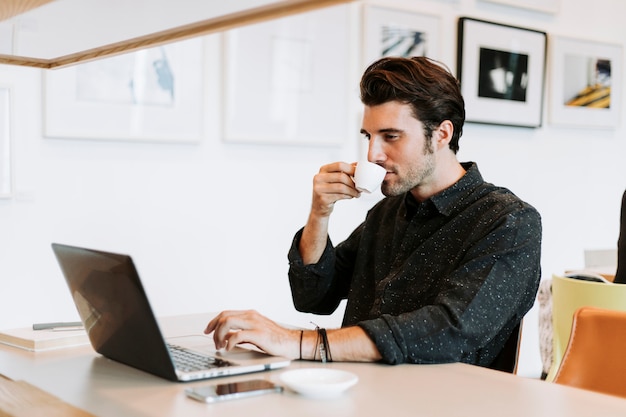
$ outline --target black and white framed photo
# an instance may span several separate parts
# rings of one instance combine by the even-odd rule
[[[544,32],[464,17],[459,19],[458,28],[457,75],[459,79],[466,106],[466,121],[480,123],[527,127],[538,127],[542,125],[542,108],[545,77],[547,36]]]
[[[386,56],[398,56],[402,57],[425,56],[435,59],[440,59],[440,18],[436,16],[389,8],[372,5],[365,5],[363,13],[364,65],[368,65],[377,59]]]
[[[564,126],[576,127],[613,128],[619,126],[622,100],[622,46],[617,44],[609,44],[557,36],[551,38],[551,77],[549,115],[550,124]]]

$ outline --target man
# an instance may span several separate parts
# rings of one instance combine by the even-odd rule
[[[305,227],[296,234],[289,254],[290,266],[289,275],[294,303],[299,311],[330,315],[345,297],[347,302],[342,328],[326,331],[285,329],[254,311],[223,312],[209,323],[205,332],[214,332],[216,346],[230,348],[239,343],[250,342],[269,353],[304,359],[320,359],[322,350],[329,350],[333,361],[380,361],[391,364],[463,362],[490,367],[511,334],[534,303],[540,278],[541,219],[536,210],[505,189],[484,182],[475,163],[460,163],[456,157],[465,115],[463,99],[456,79],[438,63],[423,57],[409,58],[382,58],[365,71],[361,81],[361,100],[365,105],[361,133],[369,141],[368,158],[388,170],[380,189],[386,197],[369,211],[365,220],[344,242],[334,247],[328,235],[329,218],[337,201],[360,196],[351,178],[354,173],[354,164],[338,162],[323,166],[314,178],[312,207]]]

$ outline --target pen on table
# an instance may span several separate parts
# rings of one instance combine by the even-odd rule
[[[76,330],[83,329],[83,325],[82,322],[52,322],[48,323],[36,323],[32,325],[33,330]]]

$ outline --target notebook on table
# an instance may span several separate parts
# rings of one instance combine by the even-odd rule
[[[215,350],[211,338],[205,337],[164,339],[161,332],[133,261],[129,255],[113,253],[67,245],[53,243],[52,248],[60,266],[79,314],[88,334],[90,342],[96,352],[110,359],[173,381],[188,381],[248,373],[281,368],[289,365],[290,359],[265,354],[257,351],[238,348],[236,353],[223,354]],[[197,340],[207,341],[205,346],[198,345]]]

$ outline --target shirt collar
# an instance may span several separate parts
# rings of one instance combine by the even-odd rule
[[[458,201],[463,199],[479,185],[483,183],[484,181],[475,162],[463,162],[462,165],[466,172],[456,183],[422,202],[434,206],[439,213],[447,216],[452,212]],[[406,205],[407,213],[415,213],[419,204],[408,191],[405,199]]]

